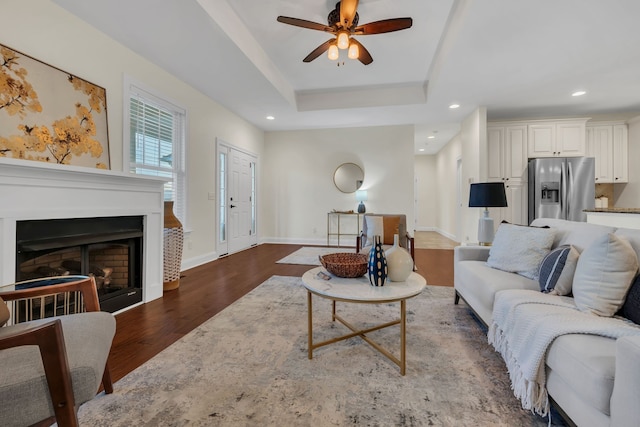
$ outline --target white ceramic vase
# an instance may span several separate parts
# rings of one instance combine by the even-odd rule
[[[399,238],[398,234],[394,234],[394,245],[390,248],[386,250],[385,255],[387,260],[388,274],[388,280],[395,282],[402,282],[406,281],[412,271],[413,271],[414,263],[408,251],[399,246]]]

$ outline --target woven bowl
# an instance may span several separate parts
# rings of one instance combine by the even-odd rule
[[[333,253],[318,257],[323,267],[332,274],[339,277],[348,278],[354,278],[362,276],[367,272],[368,262],[367,256],[365,254],[347,253]]]

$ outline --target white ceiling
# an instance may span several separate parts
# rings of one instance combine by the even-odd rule
[[[459,131],[459,123],[479,106],[486,106],[489,120],[563,116],[584,116],[640,113],[640,0],[360,0],[358,8],[360,24],[390,18],[413,17],[413,28],[397,32],[356,37],[370,52],[375,62],[367,66],[347,58],[339,66],[324,55],[307,64],[301,59],[331,36],[327,33],[290,26],[275,21],[278,14],[325,24],[337,0],[52,0],[95,27],[175,75],[265,131],[412,124],[416,127],[416,153],[434,154]],[[588,91],[583,97],[570,96],[576,90]],[[461,105],[456,111],[447,107],[454,102]]]

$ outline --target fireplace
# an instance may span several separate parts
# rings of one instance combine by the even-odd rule
[[[142,216],[106,217],[38,220],[17,221],[16,226],[16,282],[56,276],[77,275],[94,276],[102,310],[110,312],[115,312],[142,301],[142,280],[141,276],[143,255],[142,240],[144,233]]]
[[[40,270],[63,268],[63,272],[79,270],[83,274],[94,274],[98,283],[102,282],[103,293],[112,294],[101,303],[105,309],[112,303],[106,301],[136,291],[136,298],[142,298],[143,303],[163,297],[163,194],[164,178],[141,176],[114,170],[104,170],[0,157],[0,269],[0,286],[18,282],[22,277],[21,269],[30,274],[40,266]],[[40,238],[51,230],[63,229],[65,223],[70,225],[70,231],[63,236],[50,236],[44,240]],[[25,224],[36,229],[16,239],[24,230]],[[127,267],[117,266],[114,261],[125,259]],[[116,222],[117,229],[111,228],[110,222]],[[96,219],[104,225],[95,225]],[[119,288],[124,280],[126,286]],[[129,263],[131,257],[137,258]],[[17,267],[26,262],[22,268]]]

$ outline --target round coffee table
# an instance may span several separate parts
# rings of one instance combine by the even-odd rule
[[[406,367],[406,300],[420,294],[425,287],[426,281],[423,277],[413,271],[405,282],[393,282],[387,281],[383,287],[371,286],[366,275],[358,278],[342,278],[329,274],[323,267],[316,267],[306,272],[302,277],[303,284],[307,290],[308,314],[308,358],[312,359],[314,349],[350,338],[359,336],[377,350],[399,366],[401,375],[405,375]],[[364,329],[358,329],[336,313],[336,301],[351,303],[379,304],[396,302],[400,302],[400,318],[380,325]],[[351,333],[325,341],[317,343],[313,343],[312,294],[332,301],[332,321],[337,320],[352,331]],[[389,327],[400,324],[400,359],[367,336],[367,333]],[[331,278],[327,280],[317,274],[322,273]]]

